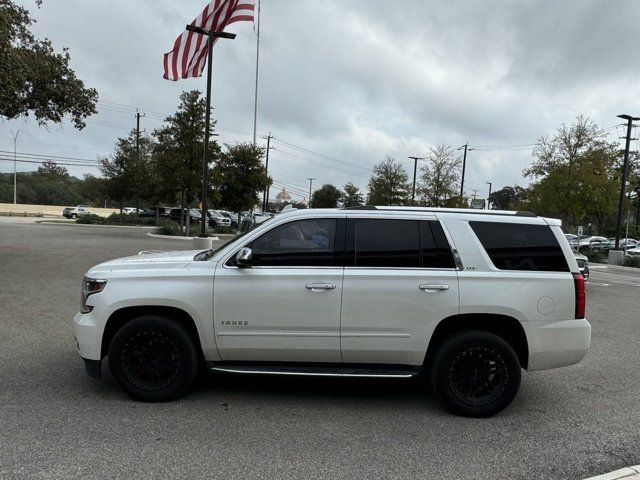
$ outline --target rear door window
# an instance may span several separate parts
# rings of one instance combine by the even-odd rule
[[[375,219],[356,219],[354,232],[355,262],[355,267],[374,267],[419,268],[421,267],[419,222],[414,220]]]
[[[495,267],[501,270],[550,271],[568,272],[569,268],[563,252],[550,227],[546,225],[537,225],[491,222],[473,222],[469,223]]]

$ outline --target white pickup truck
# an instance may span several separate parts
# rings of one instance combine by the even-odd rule
[[[585,356],[590,344],[590,326],[585,317],[585,282],[558,221],[520,212],[388,207],[369,207],[357,209],[297,210],[272,218],[216,250],[145,253],[100,264],[90,269],[83,280],[82,306],[74,321],[75,338],[89,374],[99,378],[105,356],[115,381],[134,399],[160,401],[175,398],[186,390],[199,369],[242,374],[262,374],[405,378],[423,374],[449,411],[462,415],[489,416],[505,408],[514,398],[521,382],[521,370],[541,370],[575,364]]]

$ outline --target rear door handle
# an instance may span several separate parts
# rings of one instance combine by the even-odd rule
[[[307,289],[313,291],[327,290],[331,290],[336,288],[336,284],[324,283],[309,283],[305,285],[306,290]]]
[[[421,284],[420,286],[419,284],[419,289],[426,292],[430,292],[445,291],[449,289],[449,285],[445,285],[441,284],[439,285]]]

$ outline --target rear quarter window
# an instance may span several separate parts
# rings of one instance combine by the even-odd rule
[[[469,223],[495,267],[501,270],[569,272],[569,268],[563,252],[557,240],[550,227],[546,225],[537,225],[491,222],[473,222]]]

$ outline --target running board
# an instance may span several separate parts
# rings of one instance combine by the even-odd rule
[[[377,378],[409,378],[419,375],[418,369],[409,367],[401,368],[386,367],[382,368],[352,367],[353,366],[336,367],[314,366],[291,366],[248,364],[233,364],[213,363],[209,365],[209,369],[214,372],[218,372],[240,374],[251,374],[274,375],[330,377],[354,377]]]

